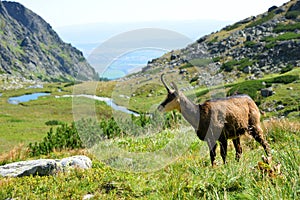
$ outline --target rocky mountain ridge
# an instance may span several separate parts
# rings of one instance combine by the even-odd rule
[[[161,57],[148,62],[147,66],[143,68],[142,74],[150,73],[154,70],[167,71],[172,72],[176,70],[191,81],[200,80],[203,75],[199,72],[188,70],[194,66],[201,67],[214,65],[226,78],[227,83],[232,81],[236,78],[246,74],[247,79],[252,79],[261,78],[266,74],[284,72],[300,65],[300,0],[292,0],[279,7],[274,6],[268,9],[268,11],[258,16],[253,16],[226,27],[219,31],[202,37],[195,42],[183,49],[173,51]]]
[[[96,72],[87,62],[82,53],[71,45],[63,42],[49,24],[36,14],[19,3],[14,2],[0,1],[0,76],[14,76],[18,78],[22,77],[29,80],[56,81],[81,80],[93,80],[97,78]]]

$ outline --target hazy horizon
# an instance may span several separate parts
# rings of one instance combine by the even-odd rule
[[[111,38],[119,34],[125,33],[129,31],[146,28],[163,29],[174,31],[187,37],[192,41],[194,41],[207,34],[218,31],[222,28],[234,22],[227,21],[207,20],[182,20],[180,21],[160,21],[132,23],[93,23],[77,25],[72,25],[64,27],[58,28],[57,27],[56,31],[62,39],[66,42],[70,43],[81,50],[85,56],[89,55],[93,49],[100,45]]]

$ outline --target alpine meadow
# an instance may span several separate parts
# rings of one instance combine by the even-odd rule
[[[264,13],[244,19],[198,39],[184,48],[171,50],[160,57],[149,60],[141,70],[113,80],[100,76],[79,50],[63,41],[45,20],[19,3],[0,1],[0,191],[0,199],[199,199],[300,199],[300,5],[300,0],[291,0],[281,6],[272,6]],[[36,100],[31,97],[35,94],[41,94]],[[184,106],[195,109],[186,111]]]

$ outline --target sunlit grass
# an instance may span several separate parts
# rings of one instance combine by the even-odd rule
[[[229,148],[228,162],[225,166],[221,164],[213,169],[210,165],[209,154],[204,147],[206,144],[198,140],[193,141],[189,148],[180,157],[161,169],[149,172],[138,173],[116,170],[108,165],[104,164],[91,155],[88,155],[93,158],[93,168],[85,171],[79,170],[74,170],[64,173],[60,173],[54,176],[13,178],[0,178],[0,196],[5,199],[10,198],[33,199],[82,199],[85,194],[94,194],[96,199],[208,199],[297,199],[300,194],[300,176],[299,171],[300,159],[299,154],[300,148],[299,129],[299,124],[295,122],[283,121],[276,122],[274,121],[265,125],[267,135],[270,140],[270,133],[276,138],[276,142],[272,140],[270,142],[273,153],[274,162],[271,167],[281,162],[281,171],[276,171],[272,175],[265,171],[259,169],[258,164],[261,160],[261,156],[263,152],[262,148],[250,146],[254,143],[243,144],[243,155],[240,162],[234,161],[234,151],[232,147]],[[137,141],[131,140],[125,140],[133,144]],[[165,137],[162,135],[158,135],[158,140]],[[64,153],[59,156],[65,156],[68,155]],[[282,134],[288,136],[282,138]],[[149,142],[144,139],[145,144]],[[216,159],[221,159],[219,155]]]

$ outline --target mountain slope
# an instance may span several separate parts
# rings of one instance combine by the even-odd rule
[[[249,79],[263,78],[265,74],[284,72],[289,70],[296,66],[300,66],[300,0],[293,0],[279,7],[273,6],[266,12],[257,16],[253,16],[226,27],[221,30],[201,38],[187,47],[186,48],[170,52],[162,57],[149,62],[147,66],[143,69],[143,73],[147,73],[160,68],[163,70],[169,69],[170,71],[179,66],[179,68],[190,68],[194,66],[203,67],[203,64],[209,62],[202,59],[210,59],[211,63],[215,64],[227,78],[227,81],[233,81],[236,77],[245,76]],[[201,75],[192,73],[187,70],[185,76],[192,80],[201,79]]]
[[[46,81],[61,80],[72,80],[75,78],[86,80],[96,79],[96,71],[88,64],[80,51],[70,45],[63,42],[49,24],[36,14],[19,3],[12,2],[0,1],[0,74],[6,74],[24,77],[27,79],[38,79]]]

